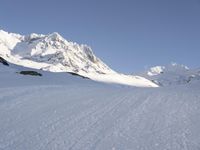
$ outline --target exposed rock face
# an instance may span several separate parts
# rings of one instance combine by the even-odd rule
[[[9,66],[8,62],[4,59],[5,58],[0,57],[0,63],[2,63],[4,65]]]

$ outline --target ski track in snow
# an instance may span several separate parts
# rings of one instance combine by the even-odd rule
[[[119,149],[128,150],[159,150],[163,149],[170,150],[200,150],[200,101],[200,96],[198,88],[182,87],[178,90],[164,88],[154,89],[133,88],[105,86],[96,86],[86,87],[84,85],[47,85],[23,86],[7,88],[0,88],[0,142],[0,150],[66,150],[78,150],[82,149],[87,150]]]

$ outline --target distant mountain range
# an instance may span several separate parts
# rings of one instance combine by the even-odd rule
[[[139,74],[142,76],[152,81],[160,86],[166,86],[179,85],[186,84],[191,82],[195,82],[196,80],[200,80],[200,69],[190,69],[186,66],[177,64],[176,63],[172,63],[169,65],[163,66],[159,66],[153,67],[143,73]]]

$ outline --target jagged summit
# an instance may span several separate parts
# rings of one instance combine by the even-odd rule
[[[80,45],[76,43],[68,41],[62,37],[59,33],[55,32],[47,35],[33,33],[29,35],[22,35],[13,33],[9,33],[2,30],[0,32],[0,56],[9,62],[18,65],[31,68],[54,72],[70,72],[78,74],[89,78],[95,80],[106,82],[117,83],[136,86],[149,87],[157,87],[157,85],[150,81],[144,78],[140,77],[134,77],[126,75],[120,74],[114,71],[103,62],[99,58],[95,56],[92,50],[89,46],[82,44]]]
[[[70,71],[78,72],[82,72],[105,73],[114,72],[98,58],[94,55],[90,47],[86,45],[79,45],[73,42],[69,42],[56,32],[46,35],[32,33],[32,34],[25,36],[6,32],[1,30],[0,35],[1,43],[0,43],[3,47],[5,56],[13,63],[16,63],[20,65],[24,65],[23,61],[31,61],[36,63],[39,65],[35,65],[36,68],[46,70],[57,72]],[[24,64],[28,67],[33,67],[26,64]]]

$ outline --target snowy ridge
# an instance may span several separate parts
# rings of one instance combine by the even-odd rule
[[[157,75],[163,73],[163,70],[166,68],[163,66],[158,66],[154,67],[150,68],[150,70],[146,73],[150,76],[152,76]]]
[[[190,69],[186,66],[177,64],[175,63],[171,63],[170,65],[164,66],[156,66],[151,68],[147,71],[146,72],[141,74],[141,76],[142,76],[150,80],[151,80],[161,86],[166,86],[177,85],[186,84],[192,82],[196,80],[200,80],[200,69]]]
[[[53,72],[71,72],[87,77],[94,80],[112,83],[124,84],[127,85],[143,87],[157,87],[156,84],[144,78],[140,77],[134,77],[118,73],[114,71],[110,68],[98,58],[94,54],[92,50],[89,46],[85,45],[80,45],[76,43],[70,42],[64,39],[62,36],[55,32],[47,35],[37,34],[34,33],[26,36],[7,32],[0,30],[0,57],[4,58],[9,62],[15,64],[26,67],[48,71]]]
[[[70,71],[77,72],[96,72],[103,73],[114,72],[94,55],[90,47],[86,45],[79,45],[75,43],[69,42],[62,38],[58,33],[54,33],[47,35],[39,35],[34,33],[27,36],[22,36],[15,34],[6,32],[1,30],[0,33],[1,48],[4,54],[7,54],[7,58],[11,57],[11,62],[20,65],[24,65],[28,67],[35,67],[37,69],[41,69],[56,72]],[[32,63],[34,63],[33,66],[31,66]],[[26,61],[26,63],[23,62]]]

